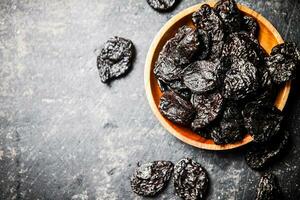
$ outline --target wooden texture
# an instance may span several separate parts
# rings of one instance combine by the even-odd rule
[[[188,128],[177,125],[162,116],[158,108],[159,100],[162,94],[155,78],[153,71],[154,66],[160,52],[167,40],[173,37],[179,28],[184,25],[192,26],[191,15],[200,8],[202,4],[198,4],[182,11],[169,20],[162,28],[156,36],[151,45],[147,57],[145,67],[145,86],[147,97],[154,115],[167,130],[176,137],[184,142],[199,148],[211,150],[226,150],[236,148],[251,142],[254,139],[248,134],[240,141],[233,144],[219,145],[215,144],[212,139],[206,139],[195,133]],[[273,47],[279,43],[283,43],[283,39],[271,23],[260,14],[243,5],[238,5],[239,9],[244,13],[253,17],[258,21],[260,28],[259,37],[259,41],[262,47],[269,53],[270,53]],[[282,111],[287,101],[291,86],[291,82],[287,82],[284,87],[280,89],[279,93],[275,102],[275,106]],[[208,3],[212,6],[216,3],[213,2]]]

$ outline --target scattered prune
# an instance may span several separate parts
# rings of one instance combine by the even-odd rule
[[[211,136],[215,143],[218,144],[224,144],[233,143],[242,139],[245,133],[243,125],[243,118],[239,109],[236,105],[229,105],[225,108],[223,116],[220,122],[219,126],[216,127],[212,129]]]
[[[226,76],[224,80],[224,97],[228,99],[240,100],[248,96],[256,91],[258,86],[257,83],[257,70],[252,63],[249,62],[242,59],[236,59],[236,58],[232,60],[231,69],[227,70]]]
[[[119,77],[127,72],[130,68],[132,64],[132,60],[134,55],[134,48],[133,44],[130,40],[119,37],[116,36],[108,40],[104,45],[104,46],[101,51],[99,56],[97,58],[97,66],[101,80],[104,83],[108,82],[108,81]]]
[[[280,44],[276,46],[272,49],[271,55],[274,55],[279,54],[283,55],[285,59],[291,59],[296,63],[300,63],[300,53],[299,49],[298,49],[296,44],[292,42],[285,42],[287,43]]]
[[[274,83],[279,84],[283,83],[287,81],[295,79],[296,75],[296,66],[295,62],[291,59],[287,59],[281,54],[276,54],[266,58],[266,64],[268,68],[271,78]]]
[[[186,158],[181,160],[175,165],[174,174],[174,185],[176,194],[183,199],[188,200],[193,200],[204,199],[208,189],[209,183],[208,175],[206,171],[200,164],[193,160],[189,158]]]
[[[242,30],[243,30],[249,33],[251,37],[257,38],[258,36],[259,30],[259,26],[257,22],[253,17],[249,16],[243,16],[242,23]]]
[[[175,3],[176,5],[177,0],[147,0],[147,2],[153,9],[158,11],[160,12],[167,11],[174,7]]]
[[[139,166],[138,164],[138,167],[135,171],[131,178],[131,187],[133,191],[134,192],[139,195],[146,196],[154,196],[165,188],[169,181],[173,172],[173,163],[169,161],[155,161]]]
[[[270,173],[265,173],[261,178],[257,187],[257,191],[256,198],[255,200],[282,200],[282,193],[277,180],[276,176]]]
[[[218,75],[220,69],[221,71],[221,63],[218,59],[216,62],[202,60],[204,61],[198,61],[193,63],[186,68],[183,73],[183,82],[190,90],[194,92],[201,93],[206,92],[212,90],[217,87],[218,81]]]
[[[216,3],[215,8],[217,14],[219,15],[223,22],[226,28],[225,30],[229,31],[230,33],[233,32],[239,31],[241,27],[241,15],[239,10],[234,0],[220,0],[220,1]]]
[[[159,109],[162,114],[167,118],[175,123],[182,125],[189,125],[190,123],[193,119],[195,114],[195,110],[190,102],[184,99],[174,92],[172,91],[166,91],[162,96],[160,100]]]
[[[223,98],[221,94],[219,93],[213,93],[209,95],[193,94],[191,98],[191,101],[193,105],[197,112],[196,116],[194,120],[191,125],[192,129],[195,130],[203,129],[205,127],[210,123],[216,119],[219,115],[221,111],[223,103]]]
[[[276,160],[284,151],[288,143],[289,139],[289,133],[287,132],[280,132],[280,134],[278,134],[274,137],[267,143],[263,144],[257,143],[253,143],[248,150],[245,157],[246,162],[251,169],[259,170],[263,169]]]

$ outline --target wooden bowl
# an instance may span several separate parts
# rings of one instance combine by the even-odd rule
[[[232,144],[220,145],[215,144],[212,139],[205,139],[188,128],[177,125],[162,116],[158,108],[160,98],[162,94],[160,90],[156,79],[153,72],[154,66],[160,52],[167,40],[173,37],[179,28],[184,25],[193,26],[191,18],[193,12],[197,11],[203,3],[188,8],[182,11],[173,17],[163,26],[154,39],[151,45],[146,59],[145,70],[145,86],[147,97],[153,112],[162,125],[173,135],[184,142],[199,148],[211,150],[226,150],[236,148],[252,141],[253,139],[249,134],[245,136],[243,140]],[[259,37],[259,41],[262,47],[269,53],[270,53],[273,47],[279,43],[283,43],[283,39],[270,22],[258,13],[243,5],[238,5],[239,9],[245,14],[253,17],[258,21],[260,28]],[[291,86],[291,82],[287,82],[280,90],[274,105],[282,111],[287,101]],[[215,2],[208,2],[209,6],[214,6]]]

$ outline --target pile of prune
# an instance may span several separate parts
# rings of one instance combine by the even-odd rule
[[[270,144],[285,133],[280,126],[284,115],[273,105],[278,89],[286,82],[295,78],[297,65],[300,65],[300,52],[295,43],[286,43],[275,46],[269,56],[258,42],[259,30],[259,24],[253,17],[247,16],[239,10],[234,0],[220,0],[214,7],[204,4],[192,16],[193,27],[184,26],[178,29],[177,33],[164,45],[155,64],[154,73],[163,94],[160,100],[159,109],[163,116],[175,123],[191,128],[194,132],[208,139],[213,139],[216,144],[224,144],[233,143],[243,139],[245,134],[251,134],[256,144],[265,148],[261,149],[256,148],[256,152],[248,153],[247,162],[255,168],[263,165],[269,157],[274,157],[284,144],[278,144],[269,148]],[[254,154],[257,160],[253,159]]]

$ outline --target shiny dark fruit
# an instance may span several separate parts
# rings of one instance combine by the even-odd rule
[[[257,38],[259,33],[259,25],[255,18],[254,18],[250,16],[243,16],[242,23],[242,30],[246,31],[251,37]]]
[[[294,62],[299,64],[300,62],[300,52],[296,44],[297,43],[291,42],[285,42],[287,43],[280,44],[276,46],[272,49],[271,55],[281,54],[282,55],[287,59],[292,59]]]
[[[147,0],[147,2],[153,9],[158,11],[160,12],[167,11],[173,8],[174,6],[177,2],[177,0]]]
[[[275,175],[271,173],[265,173],[261,178],[257,187],[257,192],[255,200],[282,200],[282,193],[278,183],[278,181]]]

